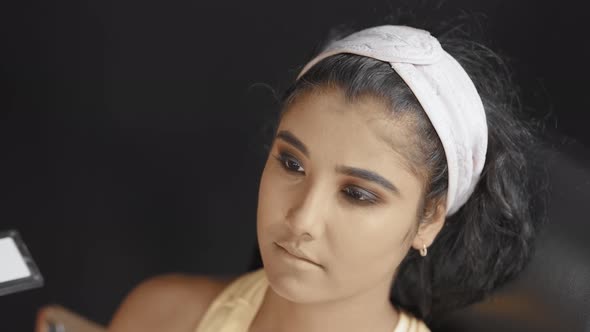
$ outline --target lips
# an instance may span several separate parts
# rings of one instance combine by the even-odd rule
[[[282,250],[283,250],[290,255],[302,260],[310,263],[319,267],[321,267],[321,265],[317,263],[316,262],[315,260],[306,254],[298,248],[291,244],[286,242],[275,242],[275,246],[276,245]]]

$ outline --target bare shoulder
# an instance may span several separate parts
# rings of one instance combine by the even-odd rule
[[[168,274],[147,279],[134,288],[126,297],[115,314],[107,330],[111,332],[156,331],[193,331],[213,299],[227,286],[231,280],[214,279],[209,277],[178,274]]]

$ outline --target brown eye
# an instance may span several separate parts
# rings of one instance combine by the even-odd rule
[[[286,170],[290,172],[300,173],[304,173],[305,171],[301,165],[301,164],[297,159],[290,155],[285,153],[280,153],[279,155],[274,157],[280,162],[280,163],[282,167]]]
[[[366,190],[356,187],[348,187],[343,190],[343,191],[348,198],[353,201],[359,203],[364,204],[362,203],[372,204],[377,202],[377,196],[373,194]]]

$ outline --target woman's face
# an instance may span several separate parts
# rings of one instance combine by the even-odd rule
[[[398,266],[414,241],[422,192],[422,181],[411,171],[402,153],[411,147],[410,133],[403,124],[392,121],[384,104],[368,97],[352,103],[345,100],[339,89],[325,89],[300,96],[287,110],[281,121],[262,175],[259,191],[257,233],[264,266],[270,285],[276,293],[294,302],[314,302],[334,300],[355,295],[379,287],[389,287]]]

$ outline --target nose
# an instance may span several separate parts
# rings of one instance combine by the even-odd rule
[[[286,222],[289,228],[295,236],[299,237],[304,240],[310,240],[318,238],[324,230],[328,208],[328,199],[327,190],[317,186],[310,185],[297,192],[293,200],[293,205],[288,209],[286,217]]]

